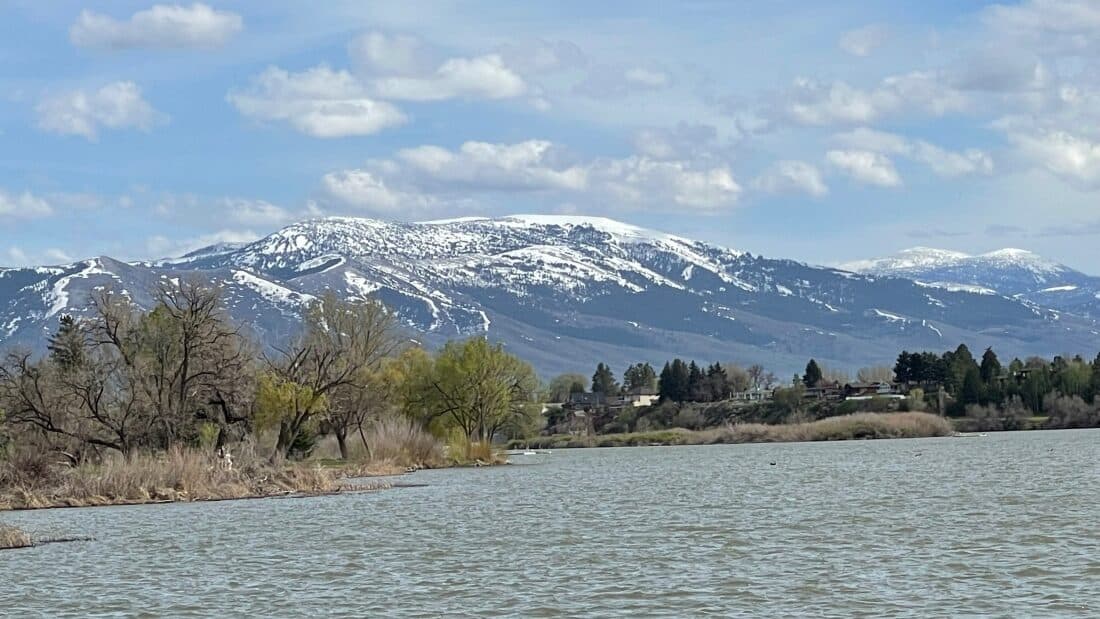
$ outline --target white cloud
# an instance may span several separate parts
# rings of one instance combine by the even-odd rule
[[[573,91],[578,94],[597,99],[619,98],[642,92],[661,90],[669,87],[673,82],[666,72],[656,69],[639,66],[605,66],[592,67],[583,80],[574,86]]]
[[[526,85],[523,79],[504,64],[499,54],[489,54],[471,58],[451,58],[442,63],[433,73],[424,75],[383,77],[372,81],[373,89],[381,97],[387,99],[421,101],[436,101],[456,98],[473,99],[502,99],[516,97],[525,93]]]
[[[912,72],[906,74],[887,77],[872,89],[860,89],[841,81],[826,84],[803,78],[796,79],[791,90],[782,97],[787,102],[783,108],[785,117],[801,125],[865,124],[912,108],[939,116],[966,108],[969,102],[964,95],[947,84],[938,75],[925,72]]]
[[[25,251],[16,246],[11,246],[6,251],[6,259],[11,265],[18,266],[24,266],[30,264],[29,258]]]
[[[1100,143],[1068,132],[1055,130],[1035,130],[1028,132],[1014,132],[1009,134],[1009,138],[1016,146],[1021,155],[1034,165],[1043,169],[1078,186],[1089,189],[1100,189]]]
[[[146,251],[149,256],[154,258],[177,257],[199,249],[223,243],[247,243],[258,239],[259,235],[251,231],[243,231],[226,229],[194,237],[186,238],[172,238],[162,235],[155,235],[146,239]]]
[[[365,73],[391,75],[419,75],[432,71],[432,66],[429,54],[418,37],[406,35],[393,35],[377,32],[370,32],[357,37],[348,45],[348,52],[354,66]]]
[[[84,10],[70,29],[70,39],[73,44],[83,47],[118,50],[136,48],[218,48],[243,29],[243,19],[235,13],[215,10],[205,4],[197,3],[190,6],[170,5],[156,5],[149,9],[136,12],[127,21],[120,21],[106,15]]]
[[[97,139],[99,131],[104,128],[111,129],[133,128],[147,131],[167,117],[155,110],[142,96],[141,90],[134,82],[120,81],[106,85],[95,91],[78,90],[47,97],[37,105],[38,127],[46,131],[67,135],[79,135],[93,141]]]
[[[423,146],[399,151],[398,158],[412,169],[435,181],[456,185],[465,185],[487,190],[558,189],[584,189],[587,183],[587,171],[581,167],[564,163],[559,155],[560,151],[549,141],[530,140],[513,144],[497,144],[482,142],[466,142],[455,152],[436,146]]]
[[[45,250],[44,255],[50,263],[71,264],[74,260],[71,256],[63,250],[58,248],[49,248]]]
[[[523,75],[536,75],[584,67],[589,62],[584,52],[574,43],[562,40],[533,39],[502,45],[498,51],[507,67],[511,67]]]
[[[885,43],[889,38],[890,32],[886,26],[879,24],[873,24],[846,32],[842,35],[838,43],[839,47],[844,51],[855,56],[864,57]]]
[[[324,64],[298,73],[292,73],[277,67],[270,67],[254,79],[248,90],[229,93],[228,100],[245,116],[261,120],[285,121],[299,131],[314,137],[330,138],[373,134],[406,122],[406,116],[392,104],[371,98],[361,83],[347,71],[331,69]]]
[[[235,222],[245,225],[258,226],[273,226],[286,223],[294,219],[294,215],[283,208],[263,200],[254,200],[239,198],[225,198],[220,201],[219,206],[226,211]]]
[[[642,88],[653,89],[659,89],[668,86],[670,81],[668,75],[663,72],[639,67],[635,67],[627,70],[624,74],[624,77],[627,82]]]
[[[824,181],[821,173],[816,166],[802,161],[784,160],[773,164],[754,180],[753,187],[760,191],[776,194],[791,193],[803,193],[815,197],[820,197],[828,194],[828,188]]]
[[[457,151],[430,145],[399,151],[394,159],[370,161],[366,168],[331,173],[322,178],[323,186],[330,195],[344,202],[383,213],[403,215],[408,209],[423,212],[490,193],[540,192],[567,200],[586,198],[596,204],[662,210],[684,207],[701,212],[712,212],[734,206],[742,190],[726,166],[699,166],[683,161],[660,161],[645,157],[607,158],[579,161],[551,142],[538,139],[510,144],[466,142]]]
[[[0,218],[13,218],[28,219],[48,216],[53,214],[53,209],[49,202],[26,191],[20,194],[12,194],[0,189]]]
[[[1016,39],[1018,43],[1036,51],[1051,53],[1089,53],[1100,50],[1100,44],[1095,33],[1100,29],[1100,5],[1094,0],[1028,0],[1014,5],[994,5],[987,8],[983,19],[996,33]]]
[[[329,173],[323,176],[322,182],[324,189],[333,197],[347,204],[373,212],[396,217],[417,217],[429,212],[437,206],[438,202],[430,196],[414,191],[404,191],[390,187],[385,180],[375,173],[366,170],[358,169]]]
[[[885,187],[894,187],[902,185],[902,181],[892,161],[881,153],[863,150],[831,150],[826,153],[826,162],[832,167],[849,176],[860,183]]]
[[[676,126],[667,128],[645,128],[636,132],[633,138],[634,148],[641,155],[655,159],[692,159],[712,155],[719,147],[719,138],[717,128],[711,125],[680,122]]]
[[[835,135],[834,140],[847,148],[903,156],[922,163],[930,167],[937,175],[945,177],[956,177],[977,174],[992,174],[994,166],[991,156],[982,150],[972,148],[961,152],[950,151],[921,140],[912,140],[896,134],[861,127],[852,131]]]

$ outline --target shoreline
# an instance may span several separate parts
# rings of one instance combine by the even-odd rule
[[[948,419],[928,413],[906,412],[902,413],[859,413],[794,424],[741,424],[698,430],[675,428],[664,430],[584,436],[560,435],[537,437],[527,440],[516,440],[509,443],[509,448],[554,449],[575,449],[610,447],[677,446],[724,444],[810,442],[947,437],[954,436],[957,432]]]

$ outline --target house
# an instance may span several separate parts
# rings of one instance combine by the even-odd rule
[[[900,385],[894,383],[884,382],[857,382],[844,385],[843,390],[843,395],[844,399],[879,397],[903,395],[902,390]]]
[[[773,390],[755,389],[753,390],[735,392],[731,393],[728,399],[736,403],[742,404],[746,404],[770,401],[773,397]]]

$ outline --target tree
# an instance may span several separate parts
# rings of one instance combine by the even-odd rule
[[[684,402],[688,397],[690,386],[690,374],[689,365],[677,358],[666,364],[661,374],[659,384],[659,396],[662,401]]]
[[[609,396],[620,392],[620,388],[610,367],[603,363],[599,363],[592,377],[592,384],[591,389],[593,393],[600,393]]]
[[[983,382],[988,386],[993,386],[995,382],[1000,376],[1002,372],[1002,367],[997,357],[992,348],[987,348],[983,354],[980,366],[980,375]]]
[[[269,388],[278,390],[267,402],[276,406],[276,410],[269,410],[264,413],[277,419],[279,432],[272,460],[278,461],[288,456],[294,443],[305,432],[312,430],[322,415],[328,412],[330,403],[340,401],[338,391],[348,388],[357,389],[366,388],[365,381],[370,371],[377,369],[383,360],[394,353],[393,324],[387,309],[375,300],[343,301],[329,293],[312,305],[306,315],[303,333],[289,349],[282,351],[277,359],[268,362]]]
[[[536,394],[539,385],[534,371],[529,364],[506,352],[500,344],[490,344],[484,337],[475,337],[461,342],[450,342],[437,354],[426,375],[416,377],[413,387],[418,394],[420,404],[430,410],[433,418],[450,423],[461,430],[468,441],[476,440],[487,443],[505,427],[529,425],[529,420],[539,412]]]
[[[656,388],[657,376],[653,367],[648,363],[640,363],[631,366],[624,372],[623,385],[624,389],[628,392],[644,390],[653,390]]]
[[[687,393],[685,399],[689,401],[704,401],[708,399],[709,389],[706,380],[706,376],[695,361],[691,361],[688,366],[688,374]]]
[[[59,320],[59,327],[57,332],[49,338],[47,347],[52,361],[63,369],[71,369],[81,367],[86,360],[89,343],[84,329],[71,315],[65,314]]]
[[[963,405],[975,404],[979,403],[982,397],[982,388],[983,386],[979,369],[976,366],[968,368],[964,377],[959,394],[958,401]]]
[[[1100,394],[1100,354],[1098,354],[1091,364],[1090,370],[1091,370],[1089,387],[1090,397],[1094,399]]]
[[[574,373],[570,374],[563,374],[556,377],[550,382],[547,388],[546,398],[548,402],[562,403],[568,401],[571,394],[585,392],[585,387],[586,379],[583,375]]]
[[[803,384],[807,387],[815,387],[821,382],[823,377],[821,369],[815,360],[811,359],[807,365],[802,380]]]
[[[893,369],[894,379],[900,383],[907,383],[919,380],[912,366],[912,358],[909,352],[903,350],[899,355]]]

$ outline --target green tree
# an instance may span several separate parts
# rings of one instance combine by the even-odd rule
[[[47,347],[52,361],[64,370],[71,370],[82,366],[86,359],[89,345],[88,336],[80,324],[71,315],[65,314],[59,320],[59,327],[56,333],[49,338]]]
[[[995,353],[991,348],[987,348],[983,354],[980,366],[980,375],[983,382],[988,386],[993,386],[998,378],[1000,378],[1002,371],[1002,367]]]
[[[641,363],[630,366],[624,373],[623,387],[628,392],[640,390],[655,390],[657,382],[657,376],[653,367],[648,363]]]
[[[469,441],[490,442],[498,433],[508,427],[519,428],[532,426],[540,410],[537,396],[538,382],[532,367],[521,359],[504,351],[500,344],[490,344],[484,337],[475,337],[464,341],[448,342],[436,356],[433,364],[423,375],[415,377],[412,385],[413,395],[419,406],[430,411],[430,417],[459,429]]]
[[[817,386],[822,380],[823,376],[821,368],[813,358],[808,363],[802,378],[803,383],[807,388]]]
[[[1091,370],[1089,392],[1090,398],[1095,399],[1100,393],[1100,354],[1098,354],[1091,364],[1090,369]]]
[[[567,373],[555,377],[549,384],[547,388],[546,395],[547,401],[557,403],[568,402],[570,394],[585,392],[585,387],[586,379],[583,375],[574,373]]]
[[[603,363],[599,363],[592,377],[592,393],[600,393],[608,396],[616,394],[620,392],[620,388],[610,367]]]
[[[980,371],[976,366],[968,368],[964,376],[958,398],[959,403],[964,406],[966,405],[979,403],[982,398],[983,388]]]

